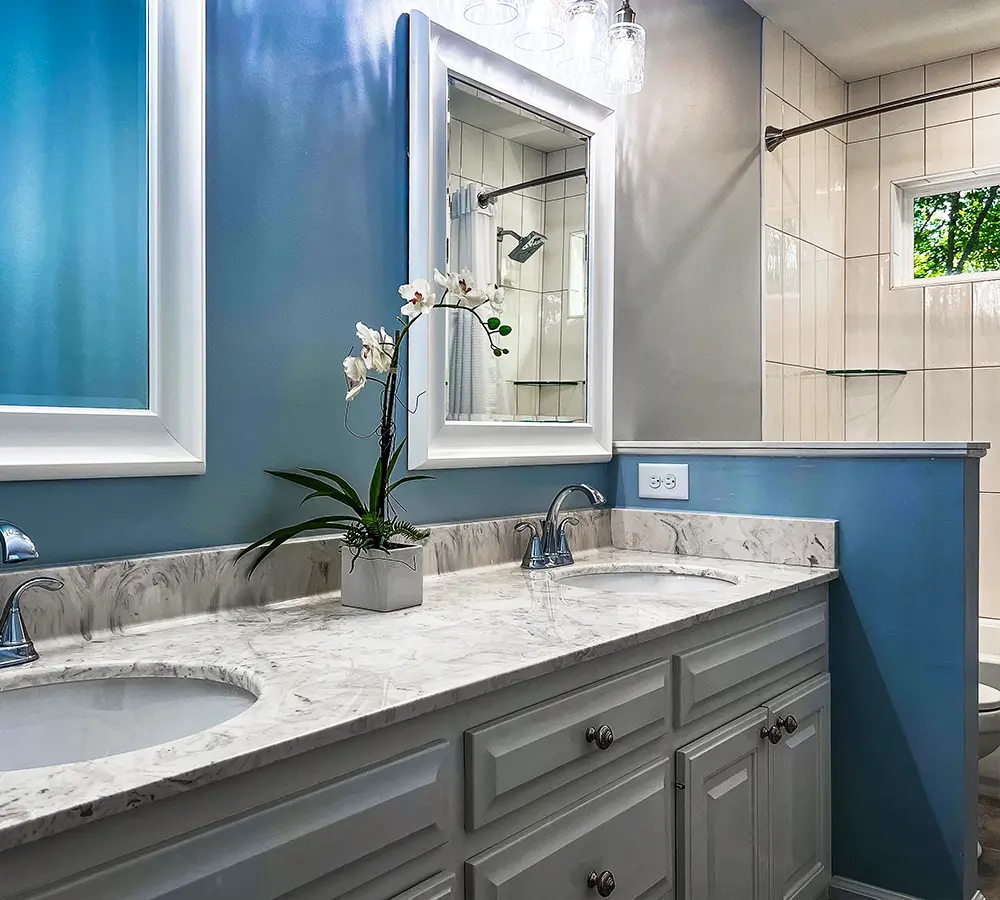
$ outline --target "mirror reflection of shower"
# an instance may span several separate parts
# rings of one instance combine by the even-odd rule
[[[514,330],[503,341],[508,353],[497,359],[474,331],[466,336],[459,322],[448,320],[446,332],[446,377],[449,397],[448,420],[577,422],[587,420],[588,219],[589,136],[452,76],[449,80],[448,186],[450,201],[448,264],[452,270],[469,269],[477,281],[497,282],[506,292],[501,319]]]

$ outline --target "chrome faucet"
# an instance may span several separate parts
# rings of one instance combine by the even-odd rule
[[[574,484],[561,489],[552,501],[544,521],[538,524],[526,521],[519,522],[515,527],[516,531],[530,530],[531,537],[523,558],[522,567],[528,569],[547,569],[571,565],[574,561],[568,543],[566,532],[566,526],[579,524],[579,520],[572,516],[562,517],[562,508],[567,498],[574,492],[580,492],[586,495],[592,506],[598,506],[606,503],[606,499],[601,492],[586,484]]]
[[[29,579],[12,592],[0,616],[0,669],[31,662],[39,658],[26,629],[20,611],[20,599],[25,592],[36,587],[48,591],[57,591],[63,588],[63,583],[55,578],[41,576]],[[0,564],[14,564],[38,559],[38,553],[31,539],[19,528],[11,522],[0,521]]]

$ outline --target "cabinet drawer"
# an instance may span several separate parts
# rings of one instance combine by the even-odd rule
[[[593,900],[599,893],[588,885],[588,874],[610,872],[614,879],[614,900],[651,900],[665,896],[672,886],[672,836],[670,832],[671,792],[668,761],[662,760],[631,774],[615,784],[466,862],[467,900]]]
[[[680,727],[822,657],[826,653],[827,635],[826,603],[822,603],[709,644],[674,656],[674,714],[676,727]]]
[[[81,898],[143,898],[147,900],[231,900],[275,900],[338,871],[337,896],[447,842],[449,746],[444,741],[260,809],[247,815],[98,870],[78,880],[32,895],[32,900],[77,900]]]
[[[437,876],[397,896],[392,900],[453,900],[457,895],[455,891],[455,876],[449,873]]]
[[[669,698],[669,665],[659,662],[562,696],[469,731],[465,734],[467,827],[476,829],[660,736],[667,729]],[[588,728],[600,729],[605,724],[614,736],[610,747],[604,750],[586,739]]]

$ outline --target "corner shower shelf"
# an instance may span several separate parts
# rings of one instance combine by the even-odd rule
[[[832,369],[826,371],[826,375],[848,377],[875,376],[902,376],[908,374],[907,370],[891,369]]]
[[[511,384],[524,386],[528,385],[533,386],[576,386],[586,383],[582,381],[540,380],[516,380],[511,382]]]

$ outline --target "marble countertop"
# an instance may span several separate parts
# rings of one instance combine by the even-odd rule
[[[95,633],[91,639],[58,637],[38,643],[40,661],[0,673],[0,689],[109,674],[180,674],[218,679],[221,672],[259,696],[257,702],[243,714],[209,730],[161,745],[116,756],[59,766],[0,773],[0,851],[365,732],[637,644],[836,578],[837,570],[629,551],[599,550],[579,554],[575,568],[529,574],[513,563],[426,578],[423,606],[386,615],[345,608],[329,596],[226,611],[135,626],[120,633]],[[738,583],[707,581],[706,587],[669,599],[586,590],[558,583],[558,578],[594,570],[615,570],[637,566],[674,568],[694,574],[717,569],[740,577]]]

